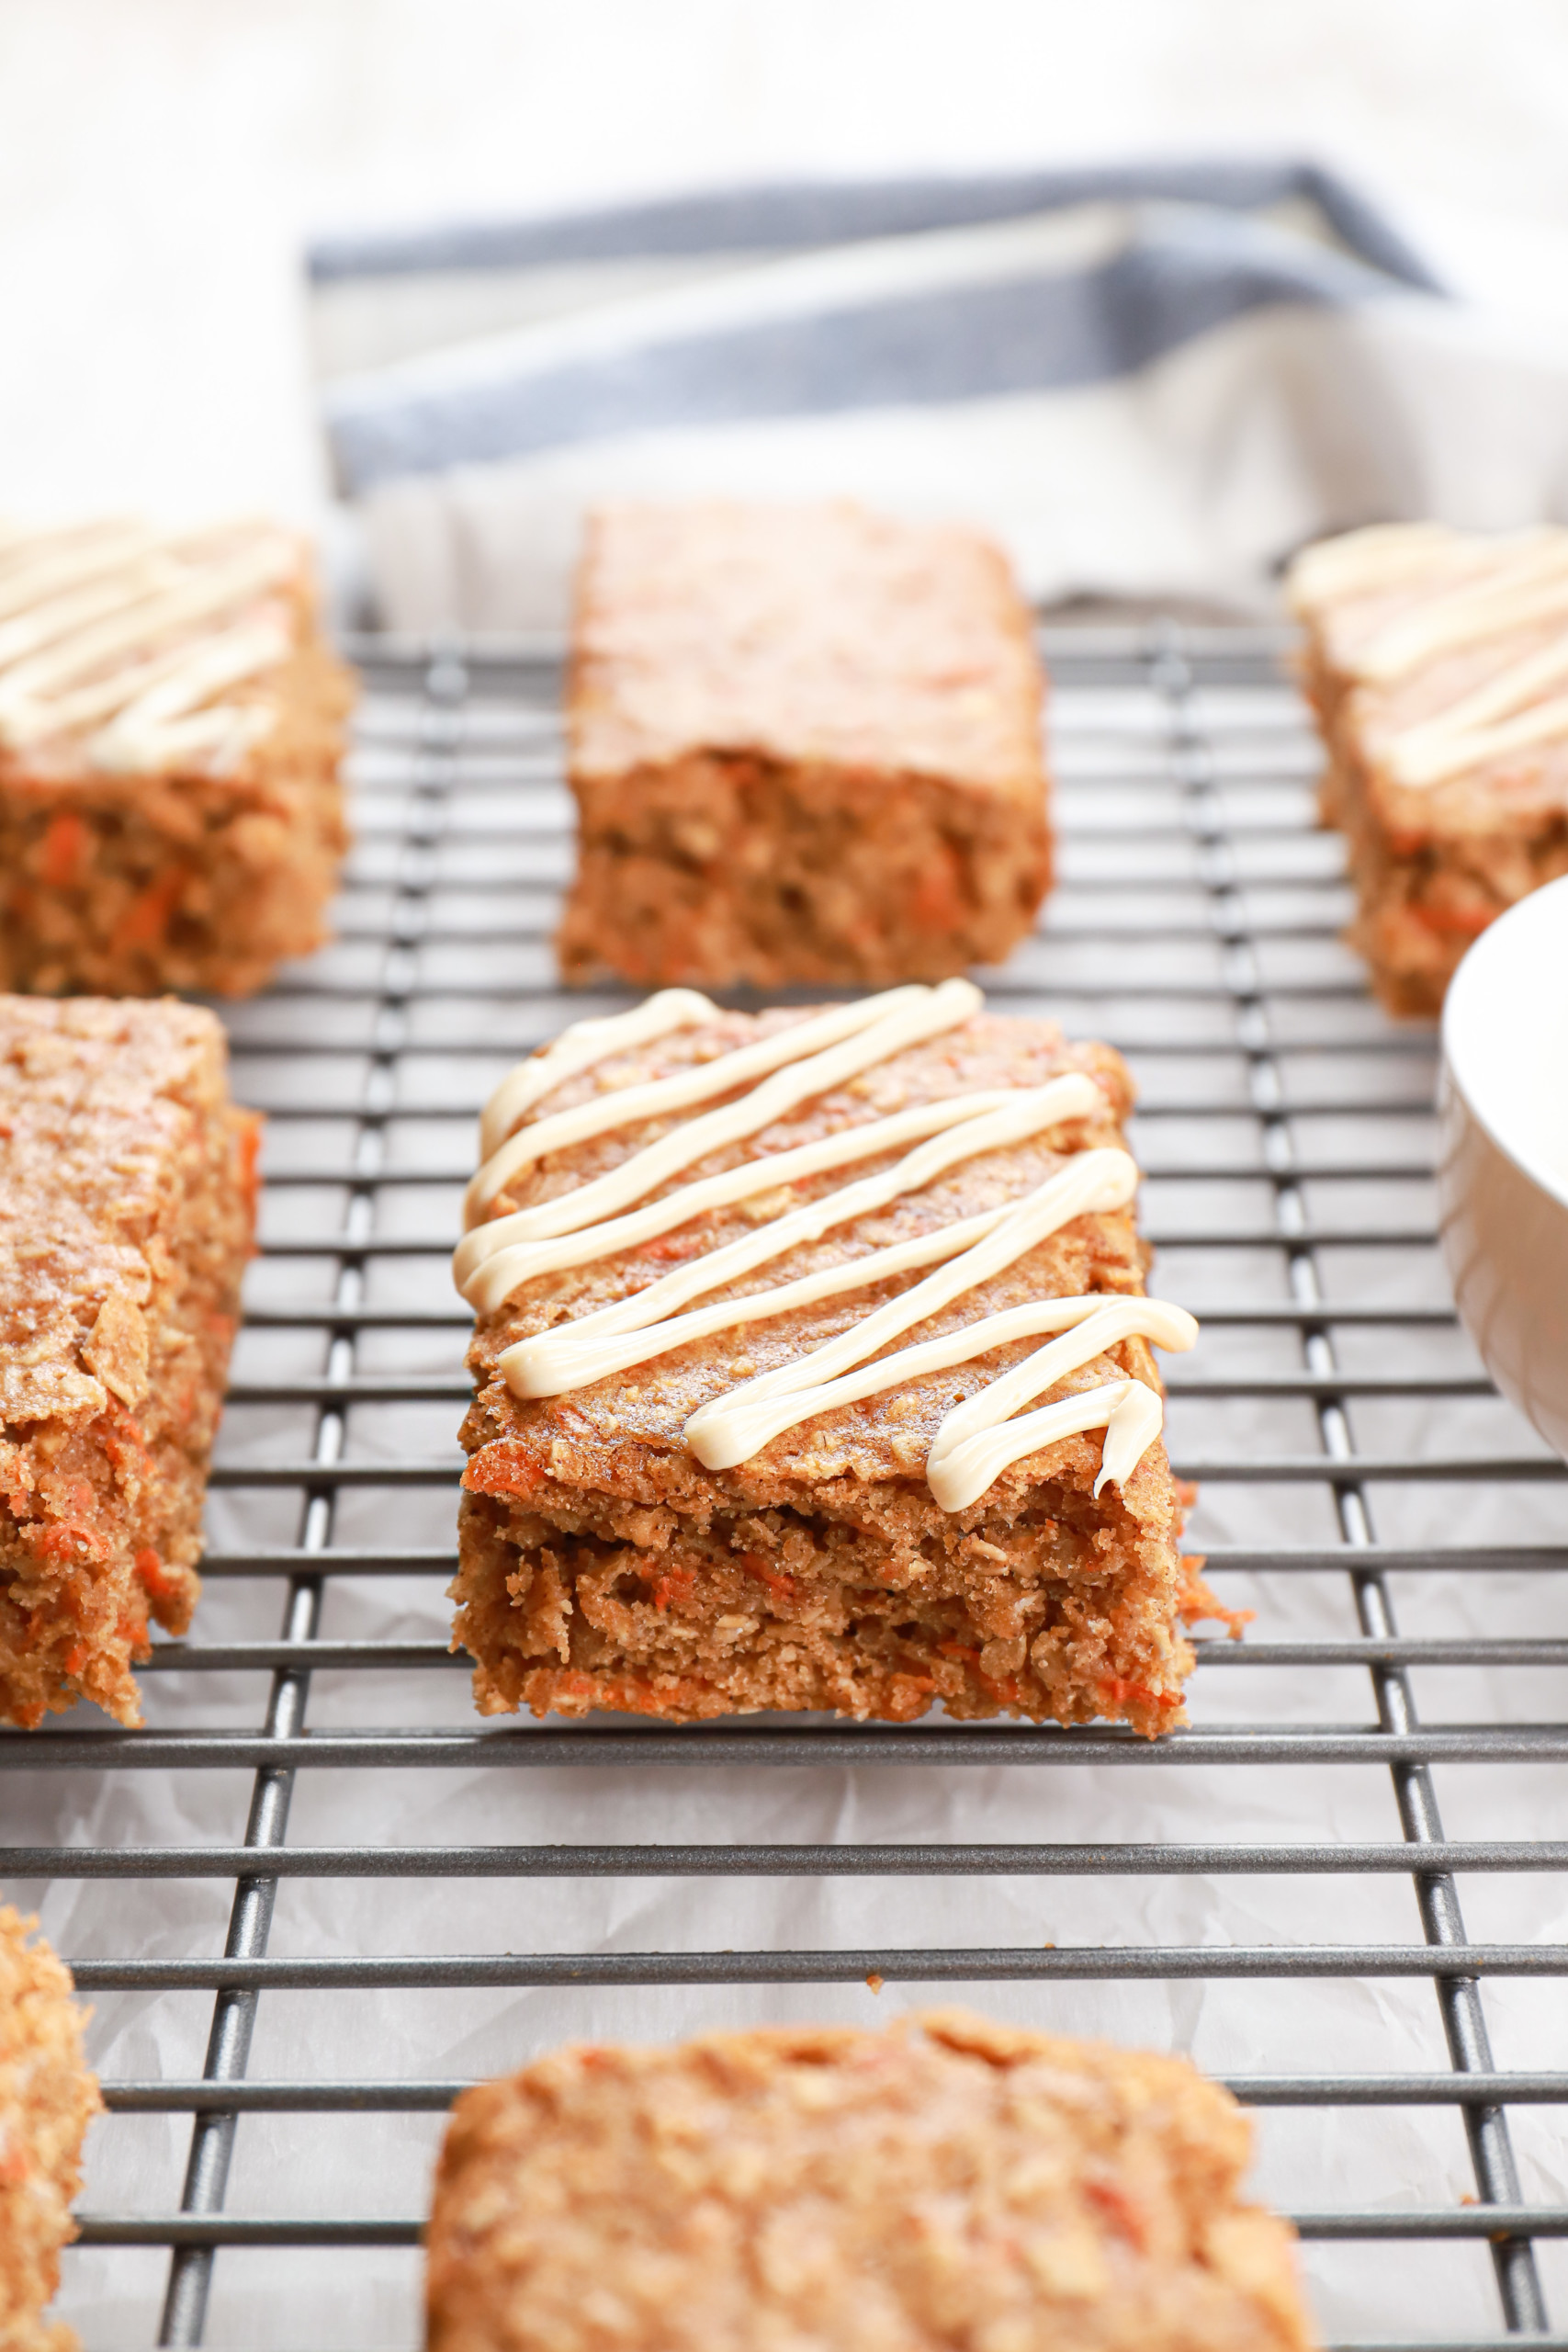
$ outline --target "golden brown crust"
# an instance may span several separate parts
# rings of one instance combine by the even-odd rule
[[[1041,726],[1043,683],[1029,616],[998,550],[971,531],[900,525],[848,504],[792,508],[714,505],[606,508],[591,520],[580,582],[568,711],[571,780],[580,805],[580,866],[558,944],[569,980],[612,970],[642,982],[881,981],[944,976],[976,961],[1000,961],[1029,928],[1050,877]]]
[[[263,986],[281,960],[319,947],[346,838],[339,773],[355,684],[321,635],[305,550],[285,600],[296,642],[286,662],[230,690],[232,704],[264,700],[276,707],[276,722],[229,773],[198,763],[157,774],[112,774],[94,765],[79,735],[44,741],[22,752],[0,745],[0,988],[50,993],[152,994],[169,989],[243,994]]]
[[[710,2035],[674,2049],[568,2048],[457,2101],[438,2169],[427,2245],[429,2352],[1304,2352],[1313,2344],[1286,2223],[1236,2196],[1251,2135],[1233,2099],[1183,2061],[1059,2039],[953,2011],[930,2013],[886,2034],[810,2026]]]
[[[535,1282],[516,1302],[481,1319],[468,1359],[479,1392],[462,1434],[470,1456],[459,1527],[457,1636],[475,1654],[479,1707],[576,1713],[602,1705],[682,1720],[756,1708],[820,1708],[902,1721],[941,1702],[951,1713],[1081,1720],[1106,1713],[1152,1733],[1180,1720],[1180,1688],[1192,1657],[1179,1630],[1180,1512],[1163,1447],[1156,1443],[1125,1485],[1093,1499],[1102,1445],[1098,1433],[1067,1440],[1015,1463],[966,1510],[943,1512],[925,1484],[925,1454],[950,1407],[1030,1351],[1028,1340],[802,1424],[732,1471],[706,1471],[683,1445],[684,1420],[723,1388],[823,1343],[914,1276],[674,1350],[631,1373],[552,1400],[518,1400],[496,1370],[501,1352],[515,1340],[637,1290],[679,1261],[750,1231],[758,1203],[696,1220],[640,1250]],[[983,1014],[820,1098],[687,1175],[760,1158],[909,1105],[981,1088],[1033,1086],[1072,1069],[1097,1079],[1104,1112],[983,1159],[737,1283],[738,1294],[791,1279],[1011,1199],[1043,1182],[1072,1150],[1119,1143],[1132,1092],[1124,1066],[1107,1047],[1066,1045],[1054,1024]],[[910,1342],[1034,1296],[1142,1291],[1145,1255],[1126,1213],[1084,1216],[907,1339]],[[807,1015],[796,1011],[719,1018],[599,1066],[534,1105],[533,1117],[716,1055]],[[651,1138],[645,1125],[555,1153],[491,1204],[495,1215],[556,1196],[617,1163]],[[1133,1374],[1158,1385],[1148,1349],[1134,1339],[1074,1374],[1069,1390]],[[795,1188],[801,1203],[840,1181],[827,1175]]]
[[[173,1633],[185,1630],[199,1588],[195,1572],[205,1482],[254,1222],[258,1122],[229,1103],[224,1034],[212,1013],[179,1003],[0,998],[0,1718],[30,1725],[85,1694],[127,1723],[139,1717],[131,1660],[146,1655],[149,1614]]]
[[[42,2316],[59,2286],[60,2250],[75,2233],[69,2208],[81,2185],[80,2154],[86,2127],[102,2107],[96,2081],[82,2055],[84,2014],[74,2004],[70,1974],[41,1938],[28,1940],[38,1923],[0,1905],[0,2345],[7,2352],[74,2352],[76,2338],[69,2328]]]
[[[1424,1017],[1439,1012],[1449,981],[1474,937],[1517,899],[1568,872],[1568,741],[1548,741],[1476,763],[1430,786],[1401,783],[1388,762],[1389,742],[1554,641],[1562,624],[1549,619],[1434,655],[1392,684],[1372,683],[1358,674],[1358,656],[1378,632],[1418,607],[1429,586],[1418,577],[1372,592],[1323,597],[1300,609],[1307,632],[1301,673],[1324,738],[1328,761],[1319,796],[1323,820],[1346,832],[1359,909],[1348,939],[1367,958],[1378,997],[1394,1013]]]

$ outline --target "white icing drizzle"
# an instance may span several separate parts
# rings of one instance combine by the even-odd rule
[[[1176,1351],[1194,1346],[1199,1326],[1187,1310],[1162,1301],[1133,1298],[1105,1299],[1102,1295],[1077,1328],[1029,1357],[944,1417],[928,1459],[928,1479],[939,1502],[947,1510],[960,1510],[984,1493],[1001,1470],[1039,1445],[1055,1442],[1055,1419],[1082,1412],[1096,1392],[1082,1393],[1015,1419],[1022,1407],[1120,1340],[1137,1336]],[[1131,1468],[1162,1424],[1159,1398],[1142,1383],[1128,1380],[1122,1396],[1111,1407],[1105,1458],[1094,1492],[1123,1475],[1116,1466],[1118,1442],[1124,1447],[1153,1407],[1153,1422],[1127,1459]],[[1061,1329],[1060,1325],[1035,1323],[1033,1330]],[[1076,1428],[1095,1427],[1094,1421],[1077,1420]]]
[[[1456,775],[1541,744],[1568,740],[1568,696],[1559,696],[1497,726],[1466,735],[1457,733],[1433,743],[1426,754],[1395,768],[1396,781],[1431,786]]]
[[[531,1238],[556,1203],[499,1219],[467,1235],[454,1256],[454,1277],[470,1303],[490,1313],[528,1280],[641,1245],[717,1207],[786,1190],[803,1179],[975,1121],[978,1114],[1018,1099],[1002,1090],[926,1103],[889,1118],[857,1125],[787,1152],[770,1155],[690,1184],[642,1208],[557,1238]],[[919,1159],[928,1172],[914,1181],[931,1182],[939,1166],[929,1154],[910,1156],[895,1169],[855,1188],[858,1205],[843,1215],[866,1213],[915,1185],[903,1174]],[[764,1230],[791,1229],[785,1249],[827,1228],[819,1223],[826,1204],[816,1203],[787,1218],[777,1213]],[[1041,1125],[1094,1108],[1094,1097],[1083,1102],[1077,1087],[1090,1088],[1091,1080],[1077,1081],[1067,1107],[1053,1110]],[[943,1164],[984,1148],[970,1141],[965,1134]],[[819,1220],[809,1236],[803,1220]]]
[[[1427,523],[1376,526],[1349,532],[1303,548],[1290,563],[1287,583],[1291,608],[1304,616],[1330,600],[1375,594],[1415,579],[1476,566],[1474,547],[1445,526]]]
[[[1006,1211],[998,1208],[814,1274],[685,1314],[664,1316],[649,1329],[604,1334],[600,1316],[581,1317],[564,1329],[514,1344],[498,1361],[513,1393],[532,1397],[567,1394],[694,1340],[851,1293],[956,1255],[997,1227]],[[622,1304],[642,1306],[648,1292]],[[600,1312],[606,1322],[618,1312],[613,1306]]]
[[[1003,1344],[1010,1329],[1005,1311],[849,1375],[856,1365],[1009,1266],[1076,1216],[1124,1207],[1136,1189],[1137,1169],[1124,1151],[1099,1149],[1084,1152],[1014,1205],[991,1231],[962,1254],[807,1356],[745,1384],[700,1409],[685,1426],[687,1444],[709,1468],[728,1467],[749,1458],[774,1436],[811,1417],[886,1389],[921,1371],[942,1369]]]
[[[1568,613],[1568,530],[1537,533],[1497,551],[1500,559],[1477,579],[1467,579],[1455,587],[1444,582],[1437,594],[1393,620],[1348,657],[1348,666],[1356,677],[1380,685],[1395,683],[1440,653],[1481,642]]]
[[[1529,707],[1535,696],[1568,677],[1568,637],[1567,633],[1517,662],[1443,711],[1392,737],[1385,754],[1386,765],[1396,782],[1411,787],[1430,786],[1520,749],[1568,737],[1568,695],[1560,695]]]
[[[276,707],[255,698],[231,704],[217,699],[238,684],[275,669],[288,658],[294,637],[282,610],[265,600],[299,571],[298,551],[286,535],[247,525],[173,537],[134,524],[113,523],[72,532],[29,534],[9,547],[0,566],[0,741],[16,750],[96,728],[85,745],[92,763],[110,770],[151,771],[184,759],[198,759],[222,772],[276,722]]]
[[[876,1157],[923,1130],[948,1128],[882,1172],[831,1193],[786,1215],[776,1211],[758,1231],[701,1257],[626,1300],[578,1319],[540,1347],[564,1346],[586,1331],[623,1330],[656,1320],[699,1292],[720,1286],[860,1216],[874,1214],[897,1198],[924,1188],[952,1167],[1097,1109],[1099,1090],[1082,1074],[1071,1074],[1041,1089],[960,1097],[837,1134],[791,1153],[770,1155],[706,1182],[686,1187],[636,1217],[599,1225],[563,1242],[540,1244],[537,1261],[515,1268],[510,1250],[469,1281],[464,1295],[487,1312],[511,1295],[516,1282],[566,1264],[592,1262],[636,1243],[646,1219],[658,1219],[658,1232],[687,1223],[705,1207],[779,1189],[803,1177],[863,1158]]]
[[[717,1018],[717,1008],[702,993],[685,988],[658,991],[632,1013],[575,1022],[549,1046],[515,1067],[494,1091],[481,1112],[480,1157],[485,1161],[497,1151],[533,1103],[571,1077],[611,1056]]]
[[[932,989],[915,985],[829,1012],[669,1079],[605,1094],[513,1134],[481,1168],[465,1195],[465,1223],[473,1225],[512,1176],[555,1150],[731,1091],[767,1071],[774,1074],[739,1102],[684,1124],[602,1179],[536,1212],[536,1232],[561,1233],[639,1196],[694,1161],[758,1131],[805,1100],[848,1081],[899,1050],[959,1025],[983,1001],[979,989],[966,980],[952,979]]]
[[[1550,526],[1496,537],[1466,534],[1431,524],[1376,526],[1308,548],[1292,564],[1288,588],[1293,610],[1311,619],[1336,603],[1397,588],[1416,589],[1418,601],[1358,647],[1337,651],[1336,658],[1349,674],[1367,684],[1392,686],[1441,655],[1568,618],[1568,530]],[[1548,643],[1511,661],[1495,675],[1458,695],[1449,707],[1381,735],[1376,749],[1392,782],[1410,789],[1429,788],[1494,761],[1541,744],[1568,740],[1568,693],[1548,691],[1568,681],[1568,631],[1560,628]]]
[[[79,533],[20,534],[8,550],[4,574],[0,576],[0,620],[28,613],[75,586],[143,557],[154,543],[152,535],[137,524],[117,523],[94,526]],[[37,641],[28,631],[20,639],[25,650]]]
[[[504,1130],[558,1083],[612,1055],[716,1014],[690,991],[667,990],[631,1014],[580,1024],[503,1081],[486,1108],[486,1162],[470,1191],[470,1219],[520,1170],[557,1149],[750,1085],[739,1099],[679,1125],[604,1175],[556,1200],[474,1227],[459,1246],[453,1272],[468,1300],[491,1313],[539,1274],[610,1257],[720,1206],[749,1199],[772,1212],[756,1232],[699,1256],[632,1295],[506,1349],[500,1370],[519,1396],[559,1396],[646,1362],[689,1341],[865,1289],[934,1263],[938,1269],[805,1357],[712,1400],[686,1422],[686,1442],[707,1468],[731,1468],[798,1423],[916,1378],[973,1360],[1021,1337],[1066,1332],[945,1418],[927,1464],[928,1484],[943,1510],[966,1509],[1013,1460],[1084,1429],[1105,1428],[1100,1488],[1128,1477],[1163,1424],[1161,1397],[1141,1381],[1119,1378],[1018,1418],[1019,1408],[1121,1340],[1136,1335],[1171,1348],[1190,1347],[1198,1327],[1179,1307],[1111,1294],[1028,1302],[886,1356],[880,1351],[1006,1269],[1076,1216],[1124,1207],[1136,1190],[1137,1168],[1121,1149],[1083,1150],[1022,1199],[797,1279],[685,1312],[687,1303],[933,1182],[949,1167],[1091,1113],[1102,1098],[1088,1076],[1072,1072],[1038,1088],[987,1091],[921,1105],[687,1184],[630,1214],[624,1213],[676,1173],[893,1056],[967,1019],[983,1000],[970,983],[950,981],[934,989],[908,988],[827,1013],[665,1080],[614,1090],[508,1136]],[[893,1166],[792,1210],[792,1182],[919,1139]]]
[[[265,619],[237,627],[205,640],[153,684],[145,683],[91,747],[96,763],[107,769],[147,770],[161,764],[172,743],[183,751],[206,746],[209,732],[214,749],[222,739],[220,729],[234,734],[237,723],[247,719],[270,724],[274,715],[268,706],[247,706],[238,711],[198,707],[224,688],[280,665],[290,652],[290,633],[280,621]]]

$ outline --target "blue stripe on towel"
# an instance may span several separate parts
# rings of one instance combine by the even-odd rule
[[[321,237],[308,249],[308,268],[315,283],[444,271],[516,270],[611,259],[812,249],[875,238],[987,223],[1089,202],[1168,200],[1247,213],[1295,197],[1313,204],[1345,248],[1389,277],[1420,291],[1444,292],[1425,264],[1371,205],[1332,173],[1303,160],[1233,160],[1077,167],[982,177],[779,185],[704,193],[540,220],[457,223],[425,229]]]
[[[525,457],[556,447],[650,429],[897,405],[918,406],[1079,387],[1126,376],[1197,336],[1272,303],[1340,306],[1394,291],[1384,270],[1309,240],[1221,210],[1153,211],[1111,259],[1079,271],[1033,271],[976,283],[936,283],[927,289],[629,343],[581,358],[531,365],[503,345],[476,348],[471,367],[437,385],[393,371],[328,395],[328,422],[341,480],[353,494],[398,476]]]

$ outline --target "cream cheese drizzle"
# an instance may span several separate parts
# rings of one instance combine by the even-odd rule
[[[1307,614],[1322,604],[1340,598],[1372,594],[1421,577],[1479,567],[1474,546],[1449,527],[1434,524],[1371,526],[1303,548],[1289,565],[1288,588],[1292,608]]]
[[[684,1124],[605,1176],[535,1212],[536,1231],[557,1233],[582,1226],[612,1207],[621,1207],[694,1161],[760,1130],[807,1099],[844,1083],[906,1047],[958,1026],[984,1001],[974,983],[953,978],[932,989],[916,985],[841,1007],[666,1080],[608,1093],[514,1133],[480,1170],[465,1196],[465,1223],[472,1226],[512,1177],[558,1148],[725,1093],[768,1071],[773,1074],[739,1102]]]
[[[1104,1295],[1034,1301],[908,1348],[842,1376],[798,1386],[793,1395],[754,1401],[742,1389],[701,1409],[686,1425],[687,1442],[705,1466],[716,1470],[733,1466],[749,1458],[774,1436],[807,1419],[854,1403],[913,1378],[951,1369],[1000,1346],[1076,1324],[1081,1336],[1073,1360],[1058,1359],[1058,1367],[1037,1384],[1033,1395],[1078,1363],[1090,1361],[1113,1340],[1129,1336],[1129,1327],[1121,1322],[1103,1342],[1099,1334],[1111,1311]],[[1180,1326],[1170,1320],[1183,1312],[1156,1301],[1138,1301],[1142,1320],[1177,1333],[1176,1346],[1185,1343]],[[961,1459],[942,1484],[954,1494],[968,1483]],[[937,1491],[932,1476],[946,1420],[927,1460],[928,1483]],[[964,1501],[982,1494],[1006,1462],[1000,1462]],[[1016,1369],[1024,1373],[1049,1351],[1042,1349]],[[1081,1402],[1104,1396],[1104,1389],[1084,1392]],[[1033,1450],[1033,1441],[1020,1445],[1019,1454]],[[985,1391],[968,1403],[979,1403],[990,1394]]]
[[[772,1154],[685,1186],[642,1208],[558,1238],[529,1238],[540,1211],[522,1211],[469,1233],[454,1254],[454,1277],[466,1297],[482,1311],[493,1311],[521,1284],[541,1274],[596,1261],[621,1250],[637,1247],[714,1209],[786,1190],[806,1177],[886,1152],[946,1129],[977,1123],[977,1114],[1017,1099],[1003,1090],[927,1103],[886,1119],[866,1123],[787,1152]],[[903,1174],[922,1155],[916,1153],[885,1174],[853,1188],[857,1205],[843,1209],[843,1216],[867,1212],[938,1173],[937,1162],[928,1156],[921,1162],[929,1172],[910,1182]],[[825,1200],[785,1217],[777,1204],[761,1236],[749,1237],[744,1246],[750,1250],[768,1234],[790,1229],[781,1251],[824,1230]],[[962,1141],[947,1154],[947,1162],[986,1147],[969,1141],[967,1125]],[[1053,1111],[1043,1124],[1084,1113],[1072,1107]],[[486,1249],[492,1232],[502,1245]]]
[[[1462,534],[1437,525],[1373,526],[1306,549],[1291,565],[1290,592],[1292,608],[1308,616],[1335,601],[1412,584],[1426,592],[1419,602],[1343,658],[1348,672],[1369,684],[1393,684],[1441,654],[1554,621],[1568,622],[1568,531],[1550,526],[1496,537]],[[1568,680],[1568,628],[1426,718],[1385,735],[1379,749],[1389,777],[1407,789],[1429,788],[1493,761],[1538,745],[1568,740],[1568,693],[1549,694]]]
[[[154,683],[142,682],[141,691],[122,708],[91,748],[96,765],[126,771],[149,770],[160,764],[171,742],[183,749],[201,743],[210,729],[215,742],[220,739],[215,721],[231,735],[246,722],[271,724],[274,715],[268,707],[250,705],[232,712],[198,708],[220,690],[280,665],[290,650],[290,634],[280,620],[262,620],[232,628],[202,642]]]
[[[1125,1206],[1138,1183],[1135,1163],[1121,1149],[1083,1150],[1022,1199],[792,1281],[691,1309],[688,1304],[931,1182],[955,1164],[1092,1113],[1100,1091],[1084,1073],[1068,1073],[1039,1088],[993,1090],[921,1105],[687,1184],[626,1215],[669,1177],[915,1043],[965,1021],[983,1000],[969,982],[947,982],[938,989],[908,988],[829,1012],[669,1079],[614,1091],[506,1136],[503,1130],[558,1084],[609,1056],[715,1014],[694,991],[666,990],[631,1014],[580,1024],[505,1080],[489,1102],[481,1139],[491,1148],[476,1185],[485,1201],[547,1152],[752,1084],[748,1095],[682,1125],[575,1193],[470,1229],[455,1256],[454,1277],[480,1312],[493,1312],[532,1278],[613,1255],[719,1206],[751,1199],[772,1211],[758,1231],[701,1255],[627,1297],[509,1347],[499,1359],[502,1376],[521,1397],[565,1395],[699,1339],[872,1287],[935,1263],[936,1270],[809,1354],[712,1400],[686,1422],[686,1443],[709,1469],[732,1467],[799,1422],[1031,1336],[1066,1333],[945,1417],[927,1463],[928,1485],[943,1510],[964,1510],[1020,1456],[1085,1429],[1106,1429],[1099,1490],[1129,1476],[1163,1424],[1162,1399],[1145,1383],[1122,1377],[1021,1416],[1020,1408],[1121,1340],[1136,1335],[1173,1349],[1191,1346],[1198,1328],[1179,1307],[1111,1294],[1028,1302],[888,1355],[881,1351],[1007,1268],[1074,1217]],[[895,1165],[792,1210],[792,1182],[919,1138]]]
[[[1559,695],[1530,707],[1519,707],[1535,693],[1568,675],[1567,637],[1454,707],[1393,738],[1385,755],[1388,770],[1395,781],[1409,787],[1429,787],[1520,750],[1568,738],[1568,695]],[[1489,723],[1476,710],[1489,701],[1506,714]]]
[[[1095,1149],[1078,1155],[1048,1181],[1017,1203],[991,1231],[957,1257],[803,1359],[751,1380],[698,1410],[684,1427],[687,1444],[709,1468],[731,1467],[801,1420],[894,1385],[919,1371],[945,1368],[1005,1343],[1008,1309],[843,1378],[840,1377],[1009,1266],[1075,1216],[1123,1207],[1136,1190],[1137,1170],[1128,1154],[1115,1149]]]
[[[493,1091],[480,1116],[480,1160],[488,1160],[501,1147],[533,1103],[573,1076],[615,1054],[719,1017],[717,1008],[702,993],[686,988],[658,991],[631,1013],[575,1022],[546,1049],[517,1065]]]
[[[76,532],[33,534],[9,548],[0,565],[0,741],[18,750],[54,737],[89,732],[85,751],[93,763],[109,770],[150,771],[184,758],[202,758],[221,771],[276,722],[273,705],[254,699],[236,704],[216,699],[234,686],[278,667],[294,641],[284,616],[264,600],[298,572],[298,550],[282,533],[252,529],[238,548],[234,526],[175,537],[118,522]]]
[[[1553,531],[1534,537],[1531,545],[1517,546],[1478,580],[1467,580],[1442,592],[1389,623],[1351,656],[1348,665],[1357,677],[1380,685],[1395,683],[1440,653],[1474,644],[1568,613],[1568,531]]]
[[[624,1302],[582,1317],[539,1345],[547,1350],[591,1329],[621,1330],[652,1321],[689,1297],[740,1278],[754,1268],[818,1238],[826,1231],[928,1185],[955,1164],[1021,1140],[1097,1108],[1098,1089],[1082,1074],[1072,1074],[1043,1089],[964,1096],[849,1130],[790,1153],[769,1156],[662,1200],[642,1216],[658,1218],[660,1232],[688,1222],[704,1206],[789,1184],[802,1176],[883,1152],[911,1135],[942,1125],[949,1128],[886,1170],[786,1214],[776,1212],[758,1231],[695,1260]],[[544,1262],[525,1268],[523,1279],[564,1262],[555,1252],[563,1247],[575,1254],[564,1263],[590,1262],[631,1245],[624,1228],[642,1226],[641,1217],[600,1225],[561,1245],[543,1244]],[[487,1312],[511,1294],[479,1276],[467,1286],[464,1295]],[[742,1193],[736,1179],[755,1179]]]
[[[73,587],[144,557],[155,540],[146,527],[132,524],[107,524],[81,533],[23,535],[10,548],[0,581],[0,620],[30,612]],[[38,641],[28,633],[23,644]]]

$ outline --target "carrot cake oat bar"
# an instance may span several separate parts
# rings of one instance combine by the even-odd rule
[[[1236,2193],[1250,2151],[1250,2127],[1232,2098],[1184,2061],[1004,2027],[960,2011],[940,2011],[884,2033],[808,2025],[707,2035],[677,2048],[568,2047],[457,2102],[437,2171],[428,2241],[428,2352],[739,2352],[807,2346],[823,2352],[933,2352],[961,2346],[1043,2352],[1306,2352],[1316,2340],[1303,2306],[1289,2225]]]
[[[990,1016],[972,982],[954,979],[844,1004],[740,1015],[684,989],[657,994],[634,1013],[578,1024],[505,1080],[489,1104],[455,1274],[479,1317],[469,1360],[479,1392],[466,1422],[456,1635],[474,1655],[480,1711],[621,1709],[681,1720],[759,1709],[818,1709],[903,1721],[940,1702],[956,1716],[1118,1717],[1150,1734],[1178,1722],[1191,1652],[1180,1636],[1179,1508],[1160,1436],[1163,1403],[1147,1342],[1186,1348],[1197,1330],[1183,1310],[1146,1299],[1131,1206],[1138,1172],[1122,1143],[1131,1082],[1109,1048],[1066,1046],[1053,1023]]]
[[[573,982],[614,972],[638,983],[875,982],[937,978],[1004,958],[1029,931],[1051,876],[1042,740],[1043,682],[1028,615],[999,550],[970,531],[894,523],[846,503],[796,508],[716,504],[610,507],[591,519],[580,581],[568,714],[570,778],[580,809],[580,865],[558,939],[561,968]]]
[[[149,994],[168,989],[243,992],[261,987],[278,961],[318,946],[344,841],[338,772],[349,679],[321,637],[307,553],[298,538],[268,525],[239,524],[181,535],[118,521],[51,532],[0,531],[0,989]]]
[[[179,1003],[0,997],[0,1718],[28,1726],[85,1695],[127,1724],[139,1720],[131,1662],[146,1656],[149,1615],[172,1633],[184,1632],[195,1602],[205,1485],[254,1220],[257,1121],[229,1102],[223,1031],[212,1013]]]
[[[1380,997],[1397,1013],[1434,1013],[1470,941],[1518,898],[1568,871],[1568,529],[1543,528],[1501,537],[1469,535],[1429,524],[1359,530],[1304,551],[1291,570],[1291,599],[1308,633],[1304,672],[1328,749],[1323,814],[1348,834],[1359,910],[1350,938],[1368,958]]]
[[[62,2323],[49,2324],[42,2316],[59,2286],[59,2250],[75,2235],[69,2207],[80,2186],[79,2157],[86,2127],[101,2106],[96,2080],[83,2056],[83,2014],[73,2002],[71,1974],[41,1939],[28,1939],[37,1923],[0,1905],[0,2344],[8,2352],[73,2352],[76,2337]]]

